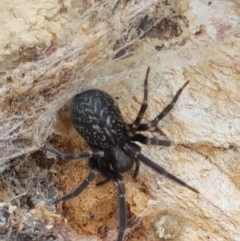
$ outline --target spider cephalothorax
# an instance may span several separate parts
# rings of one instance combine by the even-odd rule
[[[144,100],[136,119],[132,124],[126,124],[123,120],[118,106],[110,95],[100,90],[96,89],[89,90],[76,95],[72,102],[71,111],[71,117],[74,127],[87,142],[92,149],[92,151],[73,154],[72,153],[66,154],[61,153],[55,149],[45,148],[45,150],[53,152],[59,157],[63,159],[89,158],[89,162],[92,170],[79,187],[72,192],[56,200],[54,203],[67,200],[80,194],[89,183],[100,172],[107,178],[97,185],[102,185],[111,180],[116,181],[118,186],[119,218],[119,231],[117,241],[122,241],[124,238],[124,234],[126,227],[126,217],[125,192],[124,184],[120,173],[127,171],[132,168],[135,162],[135,170],[133,176],[135,179],[138,174],[140,162],[142,162],[153,169],[160,174],[165,176],[196,193],[198,193],[198,191],[170,173],[140,153],[140,147],[134,142],[137,142],[148,145],[153,145],[170,146],[171,142],[167,140],[161,140],[154,137],[150,139],[141,133],[156,126],[158,122],[170,112],[182,91],[186,87],[189,82],[186,82],[178,91],[169,105],[167,105],[161,113],[154,119],[146,124],[140,123],[148,105],[148,77],[150,68],[148,68],[146,74],[144,84]]]

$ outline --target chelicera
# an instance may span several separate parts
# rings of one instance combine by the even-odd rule
[[[182,86],[175,95],[170,104],[165,107],[162,112],[151,121],[145,124],[141,123],[142,118],[148,106],[148,79],[150,68],[148,68],[146,74],[144,84],[144,97],[142,105],[138,114],[135,120],[132,124],[125,123],[121,115],[119,108],[112,97],[108,94],[98,89],[91,89],[76,95],[73,100],[71,108],[71,118],[75,128],[81,136],[85,138],[92,151],[78,153],[74,154],[72,153],[64,154],[53,148],[43,148],[53,153],[62,159],[67,160],[82,158],[89,158],[89,163],[92,170],[82,183],[76,189],[54,201],[56,203],[70,199],[80,194],[96,176],[100,172],[105,176],[105,180],[96,185],[103,185],[111,180],[116,181],[118,190],[119,220],[119,229],[117,241],[123,241],[124,235],[126,228],[126,215],[125,192],[124,182],[120,173],[128,171],[135,165],[135,169],[133,174],[133,178],[137,177],[139,171],[140,161],[153,169],[158,173],[165,176],[170,179],[198,194],[198,191],[186,183],[146,157],[140,151],[140,147],[136,142],[148,145],[159,145],[167,147],[171,145],[171,141],[158,139],[156,137],[150,138],[143,135],[142,133],[151,129],[157,125],[159,121],[165,117],[171,110],[185,87],[188,85],[189,81]]]

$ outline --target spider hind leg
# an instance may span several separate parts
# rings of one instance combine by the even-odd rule
[[[150,67],[148,67],[145,78],[144,83],[144,96],[142,105],[134,122],[130,126],[129,136],[134,136],[136,132],[141,121],[144,114],[145,113],[148,106],[148,78],[150,70]]]
[[[98,158],[103,157],[104,153],[103,151],[97,149],[90,151],[86,152],[72,153],[63,153],[59,151],[51,146],[49,147],[44,147],[40,150],[44,151],[48,151],[54,154],[58,157],[64,160],[70,160],[82,158],[92,158],[90,157]]]
[[[137,129],[137,131],[145,131],[150,129],[156,126],[160,120],[164,118],[172,109],[176,103],[179,97],[183,90],[189,83],[189,81],[187,81],[177,92],[172,100],[170,104],[167,105],[159,115],[157,115],[157,117],[148,123],[146,124],[140,124]]]

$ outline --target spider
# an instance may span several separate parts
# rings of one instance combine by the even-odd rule
[[[108,94],[98,89],[92,89],[78,94],[74,97],[71,108],[71,118],[74,126],[80,135],[84,137],[92,150],[87,152],[73,153],[64,154],[53,148],[42,148],[46,151],[49,151],[64,160],[68,160],[80,158],[89,158],[89,163],[92,170],[85,179],[76,189],[54,201],[56,203],[70,199],[80,194],[96,176],[100,172],[106,177],[96,186],[103,185],[111,180],[116,181],[118,190],[119,220],[119,228],[117,241],[121,241],[124,239],[126,227],[126,216],[125,189],[123,179],[120,173],[128,171],[135,165],[133,176],[135,180],[139,172],[140,162],[142,162],[153,169],[158,173],[165,176],[170,179],[196,193],[200,193],[186,183],[146,157],[140,152],[141,148],[136,142],[148,145],[159,145],[167,147],[171,145],[171,141],[158,139],[155,137],[151,138],[144,136],[141,132],[147,131],[157,125],[159,121],[165,117],[171,110],[185,87],[188,85],[189,81],[184,84],[178,91],[172,100],[170,104],[165,107],[161,113],[151,121],[146,124],[140,123],[148,105],[148,79],[150,68],[148,67],[145,77],[144,84],[144,98],[139,112],[135,120],[132,124],[126,124],[123,120],[119,108],[112,97]]]

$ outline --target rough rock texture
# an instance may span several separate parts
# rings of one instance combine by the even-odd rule
[[[104,89],[113,95],[121,108],[124,119],[128,122],[133,121],[142,102],[144,77],[147,66],[151,67],[149,79],[149,108],[144,120],[151,120],[169,103],[176,92],[186,81],[191,80],[173,110],[158,126],[156,136],[173,140],[174,144],[169,148],[151,146],[141,148],[144,154],[198,190],[199,196],[159,175],[142,164],[137,183],[131,179],[131,173],[123,173],[127,192],[126,197],[128,212],[128,233],[126,240],[221,240],[240,241],[240,97],[239,93],[240,85],[240,27],[240,5],[238,1],[202,1],[198,0],[184,1],[103,1],[99,2],[63,1],[50,0],[37,3],[26,1],[19,5],[17,1],[1,1],[0,32],[0,157],[2,170],[0,188],[0,239],[9,240],[115,240],[118,227],[116,189],[115,184],[111,182],[101,187],[95,187],[95,183],[104,177],[99,176],[79,197],[57,205],[56,209],[51,200],[77,187],[89,171],[87,160],[77,160],[66,163],[42,152],[30,153],[38,150],[49,138],[52,145],[64,152],[77,152],[89,149],[86,144],[73,129],[68,116],[68,100],[83,89],[95,87]],[[56,185],[60,190],[59,194]]]

